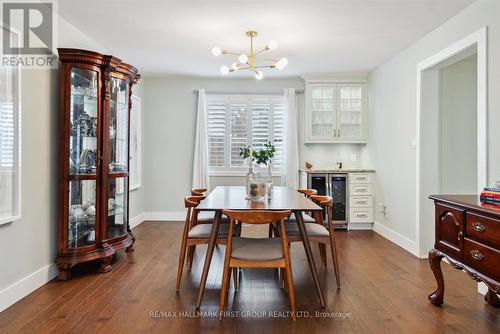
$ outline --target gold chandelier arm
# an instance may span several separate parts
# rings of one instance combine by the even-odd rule
[[[261,65],[263,66],[246,67],[242,68],[238,68],[238,70],[245,70],[256,71],[256,69],[263,68],[273,68],[276,66],[272,65]],[[229,70],[233,72],[235,71],[237,71],[233,69]]]
[[[231,51],[226,50],[222,50],[222,55],[236,55],[238,56],[242,54],[240,53],[239,53]]]
[[[280,59],[266,58],[259,58],[257,59],[263,60],[275,62],[278,62],[279,60]]]
[[[270,49],[266,46],[267,47],[265,47],[258,51],[254,54],[256,56],[261,53]]]

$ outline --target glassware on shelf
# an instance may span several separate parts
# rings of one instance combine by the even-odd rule
[[[71,69],[71,86],[70,121],[70,175],[87,174],[96,174],[96,161],[98,126],[98,107],[97,98],[97,83],[98,73],[92,70],[75,67]]]
[[[78,180],[69,182],[69,201],[68,238],[68,247],[73,248],[90,245],[95,242],[95,216],[96,182],[95,180]]]

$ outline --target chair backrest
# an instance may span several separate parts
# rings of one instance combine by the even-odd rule
[[[196,196],[204,196],[207,191],[207,189],[203,188],[195,188],[191,190],[191,195]]]
[[[268,210],[246,210],[242,211],[238,210],[223,210],[223,214],[227,216],[233,220],[247,223],[252,224],[260,224],[273,223],[277,221],[280,221],[291,215],[291,210],[274,211]]]
[[[303,194],[307,197],[309,197],[313,195],[317,195],[317,190],[313,189],[297,189],[298,192]]]
[[[311,195],[310,198],[311,200],[324,207],[332,207],[333,205],[333,198],[329,196],[317,195]]]
[[[184,200],[185,206],[185,208],[192,208],[198,206],[200,202],[204,199],[205,199],[205,196],[186,196]]]

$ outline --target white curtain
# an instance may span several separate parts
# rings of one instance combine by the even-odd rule
[[[285,89],[286,117],[286,159],[286,168],[285,183],[286,185],[295,189],[299,188],[299,159],[298,136],[298,114],[297,109],[295,89],[291,88],[289,89]]]
[[[194,151],[192,185],[193,188],[204,188],[209,189],[208,164],[208,139],[207,126],[206,103],[205,89],[199,89],[198,92],[197,115],[195,144]]]

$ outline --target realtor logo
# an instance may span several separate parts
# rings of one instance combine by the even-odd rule
[[[21,28],[22,26],[20,41],[21,46],[12,46],[11,39],[8,33],[4,31],[3,46],[3,54],[52,54],[53,38],[52,34],[53,24],[53,10],[52,3],[3,3],[3,22],[8,27],[13,27],[14,20],[21,21]]]
[[[30,68],[53,68],[57,67],[56,57],[53,52],[55,37],[55,24],[56,15],[54,11],[54,0],[30,1],[2,0],[1,12],[2,21],[2,57],[0,66],[4,66]]]

